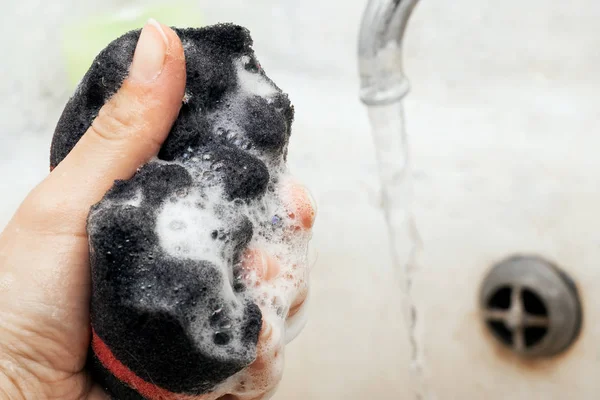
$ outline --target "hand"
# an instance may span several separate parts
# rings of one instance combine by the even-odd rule
[[[86,221],[90,207],[99,201],[116,179],[130,179],[139,167],[157,154],[178,114],[185,87],[185,65],[182,45],[177,35],[166,26],[149,22],[142,31],[129,75],[118,92],[103,107],[92,125],[65,159],[30,193],[0,236],[0,397],[11,399],[104,399],[108,397],[91,379],[85,370],[87,352],[90,345],[89,303],[91,286]],[[291,185],[290,212],[295,212],[302,229],[311,229],[314,213],[305,191],[299,185]],[[278,271],[277,261],[257,249],[248,250],[244,260],[246,267],[260,270],[266,282]],[[248,371],[261,371],[269,365],[264,359],[269,356],[261,344],[269,337],[269,327],[263,325],[257,359]],[[267,394],[280,377],[271,377],[261,390]],[[299,297],[294,308],[299,309],[304,299]]]

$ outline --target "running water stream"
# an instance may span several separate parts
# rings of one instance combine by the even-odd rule
[[[370,0],[363,15],[358,44],[358,58],[361,83],[360,98],[368,108],[381,183],[382,205],[389,234],[394,274],[400,290],[402,311],[408,331],[411,380],[416,400],[433,399],[433,395],[427,392],[426,377],[422,347],[418,327],[420,315],[413,296],[413,279],[418,266],[417,258],[421,243],[416,227],[413,215],[412,200],[413,184],[411,174],[410,153],[404,118],[404,111],[402,101],[409,91],[409,84],[403,71],[402,44],[408,20],[418,0]]]
[[[388,104],[368,106],[368,110],[376,152],[381,185],[381,200],[390,239],[390,246],[392,251],[393,273],[401,289],[402,309],[408,330],[408,336],[410,343],[410,370],[416,399],[426,399],[422,352],[416,328],[419,315],[414,301],[412,289],[413,277],[417,268],[416,257],[421,246],[412,211],[412,185],[410,161],[410,154],[405,126],[403,105],[400,100]]]

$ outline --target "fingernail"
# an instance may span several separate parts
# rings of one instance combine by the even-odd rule
[[[168,47],[168,39],[160,24],[155,19],[149,19],[141,32],[135,51],[129,75],[130,79],[142,82],[150,82],[156,79],[162,71]]]

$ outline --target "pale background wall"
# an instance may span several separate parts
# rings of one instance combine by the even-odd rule
[[[423,0],[414,13],[406,39],[406,67],[413,89],[407,100],[407,115],[414,165],[416,219],[423,242],[413,291],[420,318],[416,336],[425,352],[425,369],[430,397],[439,399],[598,399],[600,360],[600,267],[600,213],[597,209],[600,202],[600,113],[596,104],[600,87],[600,3],[590,0],[560,2],[509,0],[498,2],[475,0]],[[203,0],[199,3],[206,23],[229,20],[250,27],[262,65],[296,103],[297,117],[289,155],[292,170],[311,187],[320,206],[315,232],[311,319],[304,333],[287,350],[287,372],[276,399],[409,399],[408,344],[400,314],[399,297],[390,276],[385,228],[378,204],[378,181],[366,114],[358,100],[355,47],[364,0],[253,1]],[[112,0],[98,5],[91,1],[0,1],[0,176],[0,227],[4,224],[27,191],[46,174],[48,145],[55,122],[69,94],[57,28],[75,17],[145,2]],[[534,252],[556,261],[577,280],[585,307],[585,325],[579,342],[566,354],[553,361],[523,364],[502,350],[486,335],[477,317],[477,292],[482,276],[494,261],[519,251]]]

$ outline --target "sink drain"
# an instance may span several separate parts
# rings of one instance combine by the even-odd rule
[[[480,300],[484,322],[496,339],[519,355],[530,357],[546,357],[558,354],[567,348],[577,337],[580,330],[582,316],[581,307],[576,288],[572,280],[555,266],[547,261],[536,256],[514,256],[495,265],[485,278],[481,289]]]

